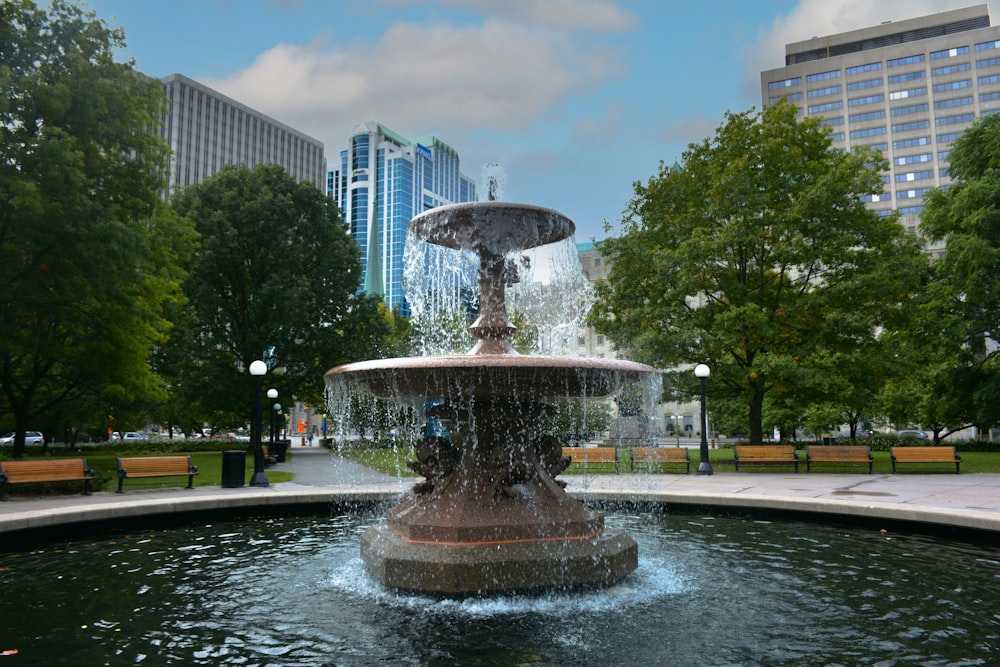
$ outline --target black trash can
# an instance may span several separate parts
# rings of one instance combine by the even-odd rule
[[[222,452],[222,475],[221,485],[225,488],[236,488],[244,486],[245,482],[246,460],[246,452],[243,450],[226,450]]]
[[[275,450],[274,454],[276,457],[276,463],[285,463],[287,459],[287,454],[291,441],[287,439],[277,439],[274,444]]]

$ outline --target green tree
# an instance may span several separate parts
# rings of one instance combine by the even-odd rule
[[[851,154],[832,149],[828,130],[814,119],[797,120],[795,106],[781,102],[756,112],[729,113],[713,137],[689,146],[678,169],[664,167],[646,185],[638,184],[624,217],[624,235],[604,242],[613,267],[608,281],[600,286],[591,322],[636,359],[669,369],[704,361],[712,367],[710,388],[742,399],[751,442],[763,440],[765,398],[770,392],[795,390],[812,357],[863,345],[892,323],[910,297],[923,258],[918,243],[891,217],[881,217],[864,207],[862,196],[882,192],[882,176],[887,164],[879,154],[866,151]]]
[[[56,0],[47,14],[28,0],[0,0],[0,216],[0,333],[0,411],[12,415],[18,436],[13,455],[23,455],[23,433],[36,420],[55,426],[62,415],[80,415],[74,406],[112,402],[117,398],[147,395],[158,388],[148,363],[151,346],[162,339],[169,325],[161,313],[164,304],[177,296],[180,278],[177,259],[191,239],[184,225],[164,209],[159,198],[168,151],[157,132],[164,99],[159,84],[136,73],[132,62],[114,62],[113,52],[124,45],[124,35],[76,6]]]
[[[175,360],[184,357],[171,381],[188,403],[200,406],[200,413],[212,423],[246,423],[251,386],[246,369],[255,358],[272,362],[276,371],[264,380],[268,387],[275,386],[283,397],[291,397],[316,405],[323,403],[323,373],[334,365],[377,355],[391,328],[391,322],[380,310],[381,298],[356,294],[361,270],[359,250],[341,222],[334,202],[309,183],[298,183],[278,165],[262,165],[252,169],[231,164],[199,184],[183,189],[171,201],[176,212],[192,220],[202,240],[183,288],[189,301],[189,311],[167,356]]]
[[[954,369],[939,369],[945,375],[953,372],[963,378],[962,383],[937,382],[942,393],[935,394],[940,406],[950,405],[957,409],[947,414],[939,414],[939,420],[955,429],[971,422],[981,427],[981,432],[1000,421],[1000,377],[996,342],[1000,333],[1000,292],[997,288],[997,276],[1000,271],[1000,117],[990,115],[977,120],[958,137],[949,154],[949,175],[954,183],[947,189],[937,189],[926,195],[920,228],[924,235],[935,241],[946,240],[944,256],[934,264],[935,278],[929,286],[925,309],[928,320],[937,323],[937,331],[946,330],[948,335],[944,339],[931,330],[924,344],[936,347],[937,358],[943,354],[951,359]]]

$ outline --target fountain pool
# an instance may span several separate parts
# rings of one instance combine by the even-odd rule
[[[281,516],[217,516],[158,521],[159,528],[108,525],[76,539],[31,536],[31,542],[6,540],[0,550],[0,582],[4,598],[0,651],[15,651],[23,664],[66,665],[553,665],[664,664],[695,665],[988,665],[1000,659],[1000,606],[994,594],[1000,574],[1000,553],[991,545],[952,541],[902,530],[766,519],[761,515],[726,516],[664,506],[602,507],[609,528],[626,532],[640,544],[638,568],[618,583],[606,588],[456,599],[392,592],[366,575],[357,547],[360,535],[381,520],[385,507],[334,506],[329,511]]]

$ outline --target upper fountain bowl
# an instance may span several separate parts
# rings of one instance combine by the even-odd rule
[[[482,256],[502,257],[514,251],[528,249],[564,240],[575,233],[575,225],[571,220],[557,211],[543,207],[514,203],[488,201],[447,205],[432,209],[412,218],[408,230],[417,238],[436,245],[461,250],[470,250]]]

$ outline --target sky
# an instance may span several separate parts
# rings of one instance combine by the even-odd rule
[[[680,162],[687,147],[712,136],[729,111],[737,113],[760,107],[760,71],[783,67],[785,44],[979,3],[974,0],[705,0],[111,0],[77,0],[111,26],[123,28],[127,43],[119,59],[133,58],[138,70],[156,78],[179,72],[324,143],[328,168],[336,165],[355,125],[372,119],[411,139],[433,135],[458,151],[463,173],[481,183],[486,164],[498,163],[507,177],[502,199],[557,209],[575,222],[577,243],[617,235],[636,182],[644,183],[657,175],[661,166]]]

